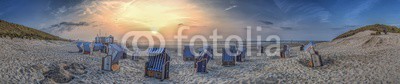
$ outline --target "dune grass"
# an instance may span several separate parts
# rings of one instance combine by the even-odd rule
[[[42,31],[31,28],[21,25],[12,23],[2,20],[0,20],[0,37],[18,38],[29,39],[49,40],[66,40],[56,36],[52,35]]]
[[[377,31],[378,33],[383,32],[386,27],[387,32],[394,33],[400,33],[400,29],[395,26],[391,26],[382,24],[373,24],[375,25],[370,25],[366,26],[353,30],[351,30],[340,35],[333,39],[334,40],[342,38],[345,38],[353,35],[359,32],[365,31],[368,30]],[[377,33],[373,34],[371,35],[376,35]]]

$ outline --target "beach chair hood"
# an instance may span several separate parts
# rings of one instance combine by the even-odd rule
[[[309,51],[315,44],[313,42],[309,42],[306,46],[304,46],[303,50]]]

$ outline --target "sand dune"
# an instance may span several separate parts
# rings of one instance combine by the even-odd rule
[[[160,81],[157,79],[144,77],[143,66],[147,59],[146,57],[142,57],[137,61],[126,59],[120,61],[121,69],[116,72],[100,71],[101,58],[106,55],[97,52],[92,55],[84,55],[80,53],[70,53],[78,50],[73,43],[60,41],[44,41],[40,40],[8,39],[0,38],[1,53],[0,78],[1,83],[60,83],[64,82],[73,83],[259,83],[263,84],[268,83],[358,83],[399,83],[400,76],[399,72],[400,61],[400,34],[394,34],[374,36],[370,35],[371,31],[365,31],[350,37],[334,40],[336,41],[321,43],[317,44],[317,48],[324,60],[325,66],[314,68],[307,67],[298,62],[305,59],[304,52],[300,52],[298,47],[292,47],[291,57],[283,59],[276,56],[251,56],[246,58],[246,62],[238,63],[238,65],[231,67],[225,67],[221,66],[221,57],[216,57],[215,60],[210,61],[208,68],[209,74],[200,74],[194,73],[193,62],[183,62],[181,57],[176,56],[176,50],[170,50],[172,55],[170,70],[170,79]]]

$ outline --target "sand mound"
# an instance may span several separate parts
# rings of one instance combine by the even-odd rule
[[[58,83],[67,83],[73,79],[75,77],[67,71],[66,72],[65,68],[67,65],[63,63],[61,63],[54,67],[54,69],[50,70],[49,71],[44,73],[44,76],[47,78],[49,78],[53,80]]]
[[[59,63],[61,64],[54,65],[49,68],[52,69],[48,71],[43,74],[43,75],[47,78],[41,81],[51,82],[53,81],[59,83],[67,83],[71,81],[75,78],[74,75],[82,75],[88,72],[84,69],[87,67],[81,64],[76,63],[72,63],[68,65],[64,63]]]
[[[87,68],[84,66],[84,65],[76,63],[72,63],[72,64],[66,67],[66,70],[75,75],[82,75],[86,73],[88,72],[84,70]]]

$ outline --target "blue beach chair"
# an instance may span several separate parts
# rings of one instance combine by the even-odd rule
[[[149,56],[148,58],[148,62],[146,62],[145,67],[145,77],[153,77],[161,80],[162,81],[169,78],[169,64],[170,58],[168,54],[165,49],[166,48],[149,48],[151,49],[147,50]]]
[[[318,53],[319,52],[314,49],[315,44],[314,43],[314,42],[309,42],[304,48],[303,50],[309,54],[306,54],[310,56],[310,60],[308,62],[308,66],[311,67],[318,67],[323,66],[323,62],[321,61],[323,61],[321,55]]]
[[[83,42],[76,42],[76,46],[78,47],[79,51],[77,52],[81,52],[79,53],[83,52],[83,50],[82,46]]]
[[[122,49],[119,45],[115,44],[110,44],[109,47],[109,51],[107,55],[111,56],[112,58],[112,62],[114,63],[118,63],[119,61],[123,56],[125,52],[124,53],[123,47]]]
[[[123,55],[124,53],[123,49],[119,46],[115,44],[109,44],[108,47],[108,49],[109,47],[108,52],[106,57],[103,57],[102,62],[102,70],[111,71],[116,71],[120,69],[119,62],[119,61]]]
[[[236,46],[230,46],[230,48],[228,49],[223,48],[222,52],[223,50],[222,59],[222,66],[234,66],[235,64],[235,60],[236,62],[235,58],[238,54],[238,50],[237,50]],[[228,54],[227,50],[228,51],[229,51],[233,54]]]
[[[247,52],[247,50],[244,46],[243,48],[238,49],[240,50],[240,54],[237,56],[236,57],[236,61],[240,62],[244,62],[245,61],[245,57]]]
[[[83,45],[83,54],[91,54],[92,53],[91,46],[91,42],[84,42]]]
[[[186,45],[185,47],[184,45],[183,54],[183,60],[186,61],[193,61],[195,57],[193,53],[192,54],[191,50],[194,50],[192,46],[190,46]]]
[[[210,55],[212,54],[207,54],[208,50],[206,53],[202,48],[200,51],[200,55],[197,59],[196,57],[194,68],[195,67],[196,72],[199,73],[208,73],[207,68],[207,64],[209,61],[210,59],[211,61],[211,57]]]

